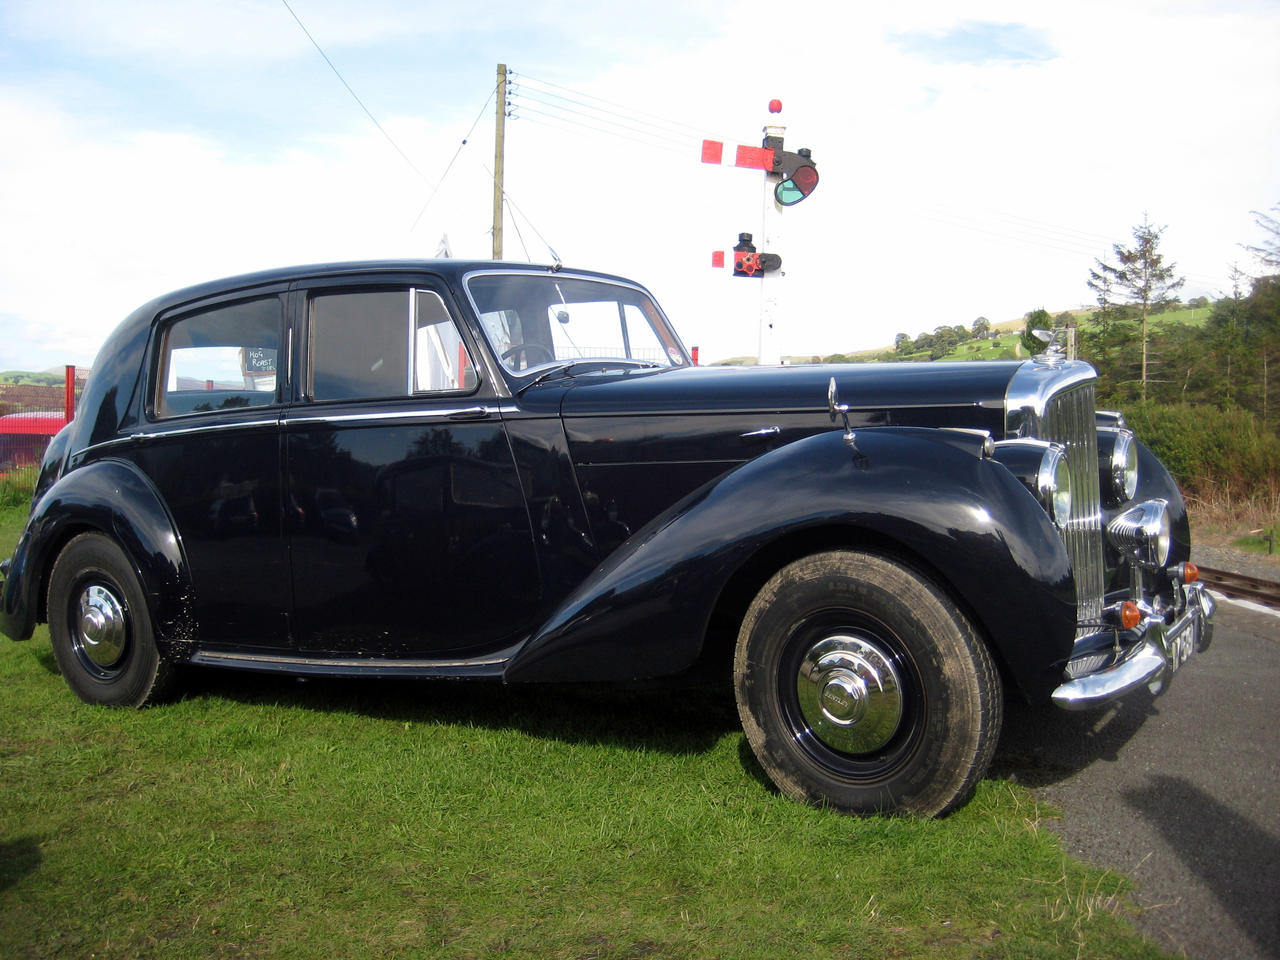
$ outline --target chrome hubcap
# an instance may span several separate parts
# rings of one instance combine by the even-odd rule
[[[899,675],[889,656],[880,647],[865,639],[850,635],[835,635],[822,640],[809,649],[800,664],[796,687],[801,713],[815,736],[829,747],[846,753],[859,754],[879,750],[889,743],[899,726],[903,713],[903,699]]]
[[[84,656],[95,665],[105,668],[110,667],[119,661],[124,652],[127,640],[127,627],[125,613],[121,601],[106,587],[96,584],[87,587],[80,596],[75,627],[77,645]]]

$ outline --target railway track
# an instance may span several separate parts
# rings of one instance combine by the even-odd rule
[[[1247,599],[1280,609],[1280,584],[1275,581],[1259,579],[1216,569],[1199,566],[1200,580],[1213,590],[1232,597]]]

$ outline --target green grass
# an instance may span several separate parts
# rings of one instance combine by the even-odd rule
[[[584,687],[508,688],[483,682],[318,681],[207,672],[178,703],[135,712],[84,706],[64,688],[42,628],[29,643],[0,642],[0,957],[723,957],[1158,957],[1126,921],[1123,878],[1084,867],[1065,856],[1044,822],[1050,813],[1017,784],[985,780],[971,803],[946,820],[851,819],[784,800],[768,787],[744,744],[731,699],[719,693]],[[0,510],[0,556],[19,534],[25,510]]]
[[[1232,540],[1232,545],[1245,551],[1270,555],[1275,555],[1280,552],[1280,524],[1274,524],[1269,527],[1259,529],[1258,533],[1250,533]]]
[[[0,473],[0,509],[11,508],[18,508],[24,521],[33,492],[38,472],[36,467],[28,467]],[[15,542],[20,533],[14,535]]]

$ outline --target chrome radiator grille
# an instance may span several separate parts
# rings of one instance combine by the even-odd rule
[[[1095,416],[1095,387],[1093,382],[1085,382],[1052,396],[1046,404],[1037,434],[1042,439],[1060,443],[1066,448],[1073,491],[1071,517],[1062,534],[1073,568],[1077,591],[1078,623],[1100,620],[1104,599],[1104,578],[1102,540],[1102,519]]]

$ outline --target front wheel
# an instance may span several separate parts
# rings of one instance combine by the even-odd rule
[[[808,556],[783,568],[766,583],[747,611],[739,633],[734,665],[736,698],[743,727],[757,760],[778,788],[789,797],[855,814],[892,813],[934,816],[948,812],[969,797],[989,765],[998,738],[1003,706],[1000,679],[987,649],[964,614],[935,585],[899,563],[877,555],[848,551],[834,551]]]
[[[144,593],[125,554],[115,542],[98,533],[85,533],[71,540],[58,556],[49,579],[48,609],[51,643],[58,666],[69,687],[85,702],[102,705],[139,707],[164,695],[173,683],[175,667],[161,660],[156,647]]]

